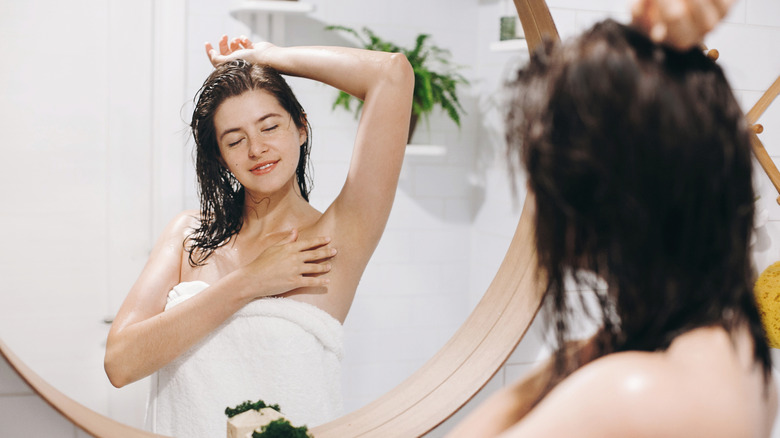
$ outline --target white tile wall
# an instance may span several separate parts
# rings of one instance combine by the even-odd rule
[[[752,25],[761,25],[773,27],[778,27],[778,17],[780,17],[780,2],[768,0],[758,1],[750,0],[744,2],[746,7],[746,23]]]
[[[77,437],[78,429],[36,395],[17,396],[7,397],[0,395],[0,436],[12,438],[21,438],[33,435],[40,435],[55,438],[72,438]]]
[[[109,386],[101,365],[106,328],[101,319],[113,311],[108,292],[126,279],[128,269],[138,268],[138,246],[143,247],[149,231],[133,212],[148,218],[142,210],[148,177],[134,165],[149,166],[149,159],[142,156],[149,146],[151,61],[148,55],[149,35],[138,35],[151,18],[151,2],[133,2],[80,0],[73,2],[39,2],[34,5],[4,4],[2,15],[3,50],[15,59],[0,68],[0,81],[3,85],[2,118],[0,125],[4,133],[0,214],[7,231],[3,237],[6,250],[0,260],[0,274],[4,280],[0,297],[0,336],[20,357],[57,388],[99,412],[108,413]],[[0,362],[0,437],[29,436],[28,427],[51,436],[76,436],[77,431],[34,395]],[[109,225],[109,216],[125,207],[123,220],[138,226],[122,231],[122,221]],[[129,243],[119,255],[110,245]],[[121,274],[111,270],[111,263],[117,263],[125,269]],[[124,70],[110,69],[117,57]],[[134,150],[138,159],[126,159]]]
[[[308,0],[318,8],[313,15],[288,19],[287,44],[344,43],[342,36],[320,30],[325,24],[368,26],[389,38],[410,43],[421,27],[435,34],[434,42],[452,49],[456,62],[469,66],[463,74],[475,80],[463,101],[469,115],[460,131],[444,118],[432,118],[429,131],[417,132],[415,142],[444,144],[449,149],[444,157],[407,157],[395,205],[386,232],[364,277],[346,326],[347,358],[344,363],[346,411],[362,405],[399,383],[433,354],[451,335],[486,288],[501,261],[516,224],[523,198],[513,201],[504,169],[501,84],[526,57],[521,53],[488,51],[489,43],[498,38],[498,17],[506,12],[505,1],[442,0],[379,2],[367,9],[365,0],[338,1]],[[742,0],[734,6],[726,21],[706,42],[721,51],[721,63],[734,83],[746,110],[780,72],[776,48],[780,42],[780,13],[777,0]],[[351,114],[330,109],[335,90],[298,79],[290,81],[308,112],[314,128],[315,189],[311,203],[323,209],[337,192],[347,168],[356,122]],[[31,394],[27,387],[0,360],[0,436],[25,436],[19,428],[34,411],[37,428],[49,436],[84,436]],[[191,97],[211,69],[203,54],[202,42],[215,40],[220,34],[250,34],[249,27],[226,14],[227,4],[203,0],[189,1],[186,89]],[[548,354],[544,344],[544,326],[536,320],[509,360],[472,402],[428,436],[441,436],[493,391],[516,379]],[[562,37],[573,35],[592,23],[607,16],[625,20],[628,0],[549,0],[549,5]],[[760,232],[754,248],[758,270],[780,258],[780,210],[775,189],[759,173],[756,183],[771,220]],[[779,107],[776,103],[761,120],[766,129],[761,136],[772,156],[780,156]],[[75,199],[52,198],[47,206],[69,211],[102,193],[87,179]],[[95,174],[96,169],[58,167],[49,170],[52,180],[64,172]],[[0,211],[25,197],[19,190],[5,193]],[[71,2],[56,12],[58,16],[95,10],[88,7],[74,7]],[[21,166],[8,167],[4,173],[18,180],[28,174]],[[191,182],[185,185],[190,208],[197,204]],[[32,103],[19,100],[15,103],[20,111],[30,110]],[[6,285],[6,290],[29,290],[29,284]],[[4,86],[21,80],[12,76],[2,76]],[[187,119],[191,104],[183,102],[182,118]],[[145,393],[142,383],[126,392]],[[57,114],[61,123],[69,124],[68,114]],[[91,271],[102,269],[100,259],[95,259]],[[19,299],[34,304],[34,297],[20,295]],[[407,5],[418,9],[417,15],[407,14]],[[83,141],[90,136],[78,134],[71,141]],[[19,218],[18,227],[35,225]],[[446,20],[430,19],[441,14],[446,10]],[[46,271],[57,276],[56,265]],[[12,264],[0,264],[0,269],[11,269]],[[80,277],[89,282],[90,271]],[[193,180],[191,169],[184,178]],[[124,421],[139,422],[135,416]],[[67,216],[60,224],[67,228]],[[34,125],[28,131],[35,137]]]
[[[77,438],[80,431],[35,394],[31,389],[10,367],[5,360],[0,357],[0,436],[10,438],[21,438],[36,435],[46,436],[56,438]]]

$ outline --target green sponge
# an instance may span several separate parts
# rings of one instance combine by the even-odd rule
[[[306,426],[296,427],[292,426],[286,419],[277,419],[262,427],[260,432],[254,431],[251,438],[311,438],[311,436],[308,432]]]

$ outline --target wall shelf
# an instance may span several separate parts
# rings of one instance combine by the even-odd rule
[[[249,39],[263,39],[278,45],[284,45],[285,33],[285,17],[289,15],[301,15],[313,12],[315,8],[313,4],[295,1],[277,0],[246,0],[229,10],[232,17],[239,19],[248,19],[247,25],[251,28],[255,37]]]
[[[231,15],[247,12],[252,13],[266,13],[289,14],[304,14],[314,11],[314,5],[312,4],[295,1],[271,0],[246,0],[230,10]]]
[[[445,146],[437,145],[429,145],[411,144],[406,145],[406,154],[412,156],[442,156],[446,155],[447,148]]]
[[[495,41],[490,44],[490,50],[495,52],[502,51],[527,51],[528,48],[526,39],[522,38],[517,38],[519,39],[515,39],[500,41]]]

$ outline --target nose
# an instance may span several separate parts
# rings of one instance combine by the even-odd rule
[[[265,152],[266,152],[268,148],[266,144],[262,140],[259,135],[254,135],[249,137],[249,144],[248,153],[250,158],[256,158],[260,156]]]

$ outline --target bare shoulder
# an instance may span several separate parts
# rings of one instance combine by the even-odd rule
[[[165,231],[166,234],[170,233],[178,235],[186,234],[187,235],[191,234],[193,230],[200,226],[201,220],[199,210],[184,210],[174,217],[169,223]]]
[[[162,232],[158,239],[153,251],[168,247],[180,250],[183,248],[183,244],[188,237],[192,235],[193,231],[200,226],[200,212],[196,210],[184,210],[171,219]]]
[[[116,332],[129,325],[144,320],[162,312],[165,306],[168,291],[180,281],[185,239],[199,223],[199,212],[194,210],[186,210],[171,219],[157,240],[141,273],[131,288],[112,325],[112,332]]]
[[[768,437],[776,408],[775,384],[765,385],[762,371],[751,361],[745,361],[740,356],[740,350],[725,331],[717,329],[699,329],[678,338],[668,351],[655,353],[631,352],[611,354],[589,364],[572,374],[547,395],[544,400],[513,428],[507,431],[506,436],[521,437],[530,436],[631,437],[684,437],[697,436],[720,437]]]

